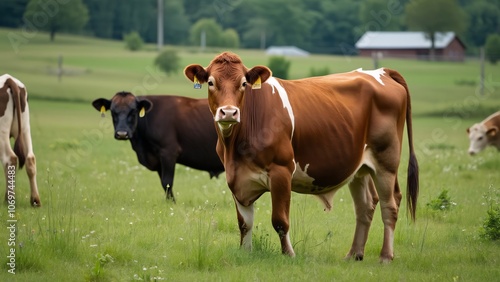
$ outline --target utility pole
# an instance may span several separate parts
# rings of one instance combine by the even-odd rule
[[[164,34],[163,30],[164,6],[164,0],[157,0],[158,15],[157,24],[157,33],[158,31],[157,38],[157,48],[160,52],[163,46],[163,40]]]
[[[481,48],[480,46],[480,95],[483,96],[484,94],[484,89],[485,71],[485,50],[483,45]]]

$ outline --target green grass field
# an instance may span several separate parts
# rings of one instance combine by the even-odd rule
[[[278,237],[272,227],[270,198],[268,193],[256,202],[254,240],[254,252],[239,251],[239,234],[233,201],[224,179],[209,180],[208,174],[177,165],[174,188],[177,204],[166,202],[157,174],[149,171],[139,164],[129,142],[114,141],[110,115],[102,119],[89,103],[97,97],[110,97],[119,91],[128,90],[138,94],[166,93],[205,98],[206,88],[198,92],[179,70],[176,75],[166,76],[155,69],[153,63],[156,53],[152,45],[137,53],[126,51],[123,43],[70,36],[58,35],[54,43],[49,42],[47,34],[40,33],[21,44],[16,53],[8,39],[9,34],[21,31],[0,29],[1,72],[13,74],[27,85],[30,99],[32,137],[38,165],[38,178],[42,207],[36,210],[29,205],[29,189],[25,169],[17,172],[17,230],[16,275],[8,273],[8,229],[0,230],[0,281],[122,281],[145,280],[188,281],[497,281],[500,276],[500,243],[479,238],[480,229],[487,214],[487,204],[483,196],[490,190],[500,191],[500,153],[490,148],[473,158],[467,155],[468,140],[464,129],[500,108],[500,66],[486,64],[486,93],[479,95],[479,61],[471,59],[463,63],[429,62],[383,59],[380,64],[400,71],[407,80],[412,94],[414,136],[420,167],[420,193],[416,223],[412,224],[406,217],[406,205],[402,205],[395,238],[395,260],[389,265],[379,265],[378,258],[382,242],[383,226],[377,209],[363,262],[345,261],[341,259],[350,248],[355,221],[349,189],[342,189],[335,195],[333,211],[325,214],[320,203],[311,196],[293,194],[291,212],[291,237],[297,256],[294,260],[281,255]],[[292,58],[291,78],[306,77],[312,67],[328,67],[331,72],[343,72],[359,68],[372,69],[372,62],[367,58],[316,55],[306,58]],[[203,53],[194,48],[178,48],[182,67],[192,63],[207,64],[220,50]],[[248,67],[267,63],[268,57],[258,50],[236,50]],[[455,205],[448,211],[434,211],[426,206],[445,189]],[[59,54],[63,56],[65,74],[60,82],[55,74]],[[403,188],[408,157],[405,145],[399,180]],[[0,205],[0,218],[7,227],[7,205]]]

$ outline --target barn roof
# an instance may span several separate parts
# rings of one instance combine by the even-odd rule
[[[309,56],[309,52],[306,51],[299,48],[295,46],[271,46],[267,48],[266,53],[266,54],[271,55],[292,56]]]
[[[429,49],[431,46],[431,41],[426,37],[424,32],[378,32],[368,31],[356,42],[355,46],[359,49]],[[465,46],[453,32],[436,33],[435,48],[440,49],[447,47],[456,37],[465,48]]]

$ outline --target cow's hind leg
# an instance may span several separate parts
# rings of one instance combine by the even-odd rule
[[[22,134],[24,147],[24,151],[26,155],[26,160],[25,164],[27,173],[29,179],[31,191],[30,202],[33,207],[40,207],[41,203],[37,185],[36,174],[37,176],[36,159],[33,150],[31,134],[30,125],[29,107],[27,103],[25,110],[22,114],[21,121],[22,119]]]
[[[381,213],[384,226],[384,236],[382,249],[380,255],[380,262],[385,263],[392,261],[394,257],[394,249],[393,245],[395,228],[398,217],[399,205],[401,199],[401,195],[395,174],[387,171],[379,171],[374,178],[375,184],[380,201]]]
[[[33,153],[29,153],[26,159],[26,168],[28,176],[30,182],[31,192],[30,202],[33,207],[40,207],[41,203],[38,190],[36,178],[37,171],[36,166],[36,159],[34,154]]]
[[[345,259],[363,260],[364,254],[364,250],[376,206],[378,202],[378,197],[372,178],[367,174],[363,176],[356,177],[349,183],[349,187],[354,203],[356,218],[356,227],[352,244],[350,251],[346,255]]]

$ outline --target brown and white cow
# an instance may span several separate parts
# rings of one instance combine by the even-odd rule
[[[198,87],[203,83],[207,83],[210,109],[214,117],[218,135],[217,151],[225,166],[228,185],[235,201],[241,237],[241,246],[251,250],[254,212],[253,204],[264,192],[270,192],[272,201],[272,225],[279,235],[283,254],[295,255],[289,236],[289,214],[291,191],[316,195],[324,204],[326,210],[331,210],[334,193],[347,183],[354,201],[356,216],[356,226],[352,246],[345,258],[363,260],[364,249],[376,204],[380,201],[384,230],[384,237],[380,258],[383,263],[393,260],[394,233],[401,197],[397,176],[403,141],[405,121],[407,125],[410,155],[408,172],[407,203],[412,219],[415,219],[418,190],[418,166],[413,147],[410,96],[405,81],[398,72],[386,68],[370,71],[357,70],[353,72],[295,80],[284,80],[272,77],[271,71],[266,66],[258,66],[248,69],[236,54],[225,52],[214,58],[206,69],[199,64],[185,67],[185,74]]]
[[[468,136],[470,141],[470,145],[468,151],[470,155],[474,155],[482,151],[488,146],[493,146],[500,150],[500,136],[499,132],[500,124],[500,111],[491,115],[481,122],[473,125],[467,129]]]
[[[9,177],[12,173],[12,167],[17,167],[22,168],[26,163],[26,168],[29,179],[31,190],[30,202],[32,206],[38,207],[41,205],[36,178],[36,160],[33,150],[30,130],[29,109],[27,101],[27,91],[25,86],[22,82],[8,74],[3,74],[0,78],[0,114],[0,156],[5,174],[7,187],[5,195],[6,201],[9,195],[8,191],[9,183]],[[11,148],[10,141],[11,136],[15,138],[14,149]]]
[[[110,99],[100,98],[93,101],[94,108],[102,113],[111,110],[116,140],[130,140],[133,149],[136,153],[139,162],[148,169],[157,172],[160,178],[162,186],[165,191],[167,199],[175,200],[173,192],[173,182],[176,163],[209,172],[210,178],[216,177],[225,170],[215,151],[217,135],[213,127],[207,99],[196,99],[185,97],[169,95],[158,95],[136,96],[129,92],[119,92]]]

